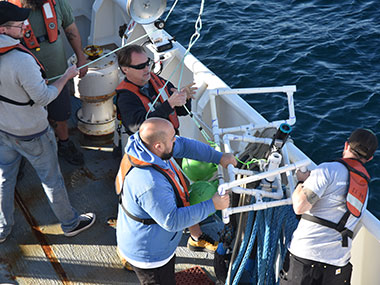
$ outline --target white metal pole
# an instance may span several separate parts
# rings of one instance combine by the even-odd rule
[[[292,200],[291,198],[287,198],[287,199],[273,201],[269,202],[257,203],[244,206],[237,207],[231,208],[227,208],[225,211],[230,215],[237,213],[240,213],[250,211],[254,211],[261,210],[269,208],[292,204]]]
[[[296,92],[296,86],[294,85],[288,85],[290,86],[270,87],[251,88],[231,89],[225,88],[221,88],[213,90],[210,90],[210,92],[214,93],[217,95],[223,95],[244,94],[253,94],[274,93],[279,93]]]
[[[212,126],[212,130],[214,138],[214,142],[216,143],[216,147],[220,152],[220,133],[217,114],[216,106],[215,95],[210,93],[210,106],[211,110]],[[222,167],[219,164],[218,167],[219,185],[220,185],[224,184]],[[223,221],[225,224],[229,223],[229,216],[227,215],[226,214],[225,210],[222,210],[222,217]],[[218,191],[219,195],[225,195],[226,191],[222,189],[220,192],[218,187]]]
[[[292,164],[287,165],[270,171],[259,173],[255,175],[237,180],[225,183],[221,185],[219,185],[218,190],[219,193],[223,193],[227,190],[232,188],[233,187],[259,180],[278,174],[285,173],[283,172],[290,171],[308,165],[312,162],[308,159],[303,159],[305,160],[298,161]]]
[[[263,197],[266,197],[276,199],[281,199],[283,196],[282,189],[278,187],[276,192],[271,192],[259,189],[250,189],[239,187],[233,187],[231,191],[237,194],[242,194],[255,195],[253,196],[259,195]]]
[[[286,173],[288,181],[287,197],[291,197],[292,192],[295,187],[294,179],[291,171],[287,171]],[[288,143],[285,143],[281,150],[283,156],[284,162],[285,165],[290,164],[290,160],[289,158],[288,151],[287,147]]]
[[[290,92],[287,92],[288,101],[289,119],[287,122],[289,125],[294,125],[296,121],[295,111],[294,107],[293,92],[289,91]]]
[[[228,141],[239,141],[251,143],[258,143],[270,145],[272,141],[272,139],[268,138],[263,138],[246,135],[239,135],[227,134],[223,136],[223,140],[226,145],[227,140]]]

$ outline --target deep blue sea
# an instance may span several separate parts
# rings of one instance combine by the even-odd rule
[[[305,1],[268,0],[262,1],[237,0],[206,0],[203,13],[201,36],[190,51],[232,88],[263,87],[289,85],[296,85],[295,101],[297,121],[293,128],[292,135],[296,145],[306,153],[317,164],[340,157],[342,152],[344,143],[353,129],[360,127],[371,128],[380,137],[380,16],[380,4],[379,0],[369,1],[321,1],[317,0]],[[202,1],[197,0],[181,0],[168,19],[166,30],[187,48]],[[286,96],[279,95],[245,95],[245,100],[269,120],[283,119],[288,118]],[[372,178],[369,205],[369,210],[380,219],[380,151],[377,151],[373,160],[366,165]],[[168,1],[167,11],[175,1]]]

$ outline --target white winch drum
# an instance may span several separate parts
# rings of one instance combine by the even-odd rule
[[[98,97],[100,101],[109,95],[113,93],[118,85],[119,81],[118,74],[118,70],[117,55],[114,53],[98,61],[93,63],[88,66],[88,71],[85,77],[81,78],[77,77],[74,78],[75,96],[83,101],[96,101]],[[110,52],[110,50],[105,49],[101,55],[101,56]]]
[[[106,100],[106,101],[88,104],[87,103],[86,108],[82,108],[78,110],[77,115],[78,120],[82,121],[83,123],[94,124],[108,123],[109,122],[114,121],[115,117],[115,111],[116,109],[114,107],[113,100]]]
[[[75,96],[82,101],[82,106],[77,112],[78,128],[81,132],[87,135],[100,136],[112,134],[114,130],[114,123],[116,116],[116,108],[113,103],[113,97],[116,95],[115,90],[119,83],[119,74],[116,54],[113,53],[89,65],[87,74],[83,78],[75,77],[74,82]],[[88,46],[85,50],[94,51],[98,57],[108,53],[111,51],[97,46]],[[88,57],[93,54],[87,53]]]

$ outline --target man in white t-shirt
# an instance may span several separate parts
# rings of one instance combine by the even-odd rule
[[[353,230],[359,221],[360,215],[365,209],[367,204],[369,176],[363,165],[372,159],[378,145],[377,137],[372,131],[365,129],[356,129],[344,144],[343,158],[338,161],[323,163],[312,171],[307,173],[297,172],[298,184],[292,196],[294,213],[302,216],[299,224],[293,235],[288,254],[282,271],[280,284],[350,284],[352,268],[350,261],[350,253],[352,242]]]

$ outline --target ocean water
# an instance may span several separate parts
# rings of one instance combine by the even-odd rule
[[[342,152],[344,143],[353,129],[360,127],[371,128],[380,137],[380,118],[379,114],[380,94],[380,1],[319,1],[299,1],[270,0],[262,1],[236,0],[206,0],[202,17],[201,36],[190,51],[230,86],[236,88],[296,85],[295,102],[297,122],[293,128],[292,135],[296,145],[302,150],[317,164],[340,157]],[[195,21],[199,12],[201,0],[181,0],[168,19],[166,30],[186,47],[193,32]],[[245,100],[269,120],[274,120],[287,118],[286,96],[281,95],[245,95]],[[380,151],[377,151],[373,160],[366,165],[371,176],[369,210],[380,219]],[[168,1],[168,10],[174,1]]]

